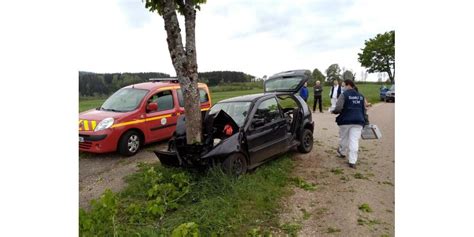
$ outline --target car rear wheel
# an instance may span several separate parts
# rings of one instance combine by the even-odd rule
[[[135,155],[138,151],[142,143],[140,134],[138,132],[134,131],[128,131],[123,135],[119,141],[118,148],[119,153],[126,156],[131,156]]]
[[[247,163],[246,159],[244,155],[240,153],[234,153],[225,159],[222,165],[223,167],[224,172],[225,172],[230,175],[237,176],[239,176],[245,174],[247,170]]]
[[[299,152],[304,153],[308,153],[312,150],[313,144],[313,135],[310,129],[304,129],[300,139],[300,144],[298,147]]]

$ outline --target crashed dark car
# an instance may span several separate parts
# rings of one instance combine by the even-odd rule
[[[185,116],[181,116],[178,120],[175,133],[168,146],[168,151],[154,151],[162,164],[170,166],[193,167],[208,167],[220,164],[227,173],[238,175],[242,174],[291,149],[296,148],[303,153],[311,152],[313,145],[313,137],[314,123],[308,105],[299,95],[299,91],[308,79],[310,74],[309,70],[295,70],[275,74],[265,81],[264,88],[264,93],[241,96],[223,100],[216,104],[203,116],[203,143],[190,145],[186,144]]]

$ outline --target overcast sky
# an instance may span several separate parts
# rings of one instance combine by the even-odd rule
[[[395,30],[394,1],[380,0],[262,0],[255,1],[247,0],[209,0],[197,14],[196,33],[198,68],[200,72],[220,70],[242,71],[258,77],[292,69],[320,69],[323,73],[330,64],[337,63],[342,67],[354,71],[359,79],[363,69],[357,60],[357,54],[364,45],[364,41],[386,31]],[[83,30],[79,32],[83,49],[80,53],[78,69],[82,71],[103,72],[162,72],[175,75],[169,55],[163,21],[159,15],[148,11],[141,0],[97,0],[82,13],[81,25]],[[369,80],[377,80],[377,74],[369,75]]]

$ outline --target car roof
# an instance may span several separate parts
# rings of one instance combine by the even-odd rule
[[[146,89],[152,91],[165,87],[175,87],[180,88],[180,84],[179,83],[169,82],[145,82],[143,83],[139,83],[127,86],[124,88],[129,88]],[[201,83],[198,83],[198,87],[205,87],[205,84]]]
[[[227,99],[218,102],[218,103],[237,102],[251,102],[267,96],[270,97],[274,96],[274,94],[272,93],[259,93],[257,94],[253,94],[240,96]]]

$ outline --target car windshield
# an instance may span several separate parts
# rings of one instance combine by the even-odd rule
[[[143,98],[148,92],[148,90],[131,88],[123,88],[115,93],[106,100],[100,108],[100,110],[112,111],[117,112],[126,112],[131,111],[136,109]]]
[[[235,122],[239,127],[242,127],[245,121],[246,116],[247,117],[251,102],[225,102],[223,103],[218,103],[213,106],[210,111],[209,114],[215,114],[222,110],[228,114]]]
[[[299,85],[303,79],[302,77],[285,77],[283,78],[273,79],[269,79],[269,80],[265,82],[265,91],[291,91],[296,89]]]

